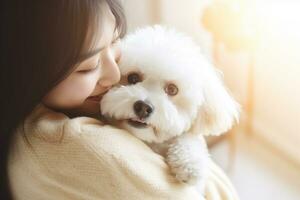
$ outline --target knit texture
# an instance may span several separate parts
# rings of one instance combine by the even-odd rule
[[[168,167],[161,156],[155,153],[144,143],[125,131],[106,125],[95,119],[87,117],[79,117],[71,119],[65,115],[51,110],[40,104],[18,128],[9,155],[8,169],[10,185],[15,200],[115,200],[196,200],[201,198],[194,188],[183,183],[179,183],[170,172]],[[206,185],[206,200],[238,200],[237,196],[230,182],[223,172],[211,161],[210,166],[210,175]]]

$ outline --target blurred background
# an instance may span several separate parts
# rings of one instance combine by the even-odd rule
[[[242,106],[242,115],[239,124],[223,136],[207,138],[208,143],[212,157],[218,165],[222,167],[231,179],[242,200],[300,200],[300,74],[300,0],[147,0],[123,0],[126,14],[128,19],[129,33],[139,27],[156,24],[163,24],[177,29],[190,35],[202,48],[205,55],[223,72],[225,83],[235,98]]]

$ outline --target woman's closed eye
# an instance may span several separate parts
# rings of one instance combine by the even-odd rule
[[[98,61],[96,66],[91,67],[87,67],[86,69],[79,70],[76,72],[80,73],[84,73],[82,74],[89,73],[96,71],[100,66],[99,67],[100,63],[99,61]]]
[[[94,71],[98,68],[98,64],[96,67],[88,69],[80,70],[76,72],[80,73],[89,73]]]

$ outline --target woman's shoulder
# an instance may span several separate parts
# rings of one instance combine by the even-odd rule
[[[151,179],[165,176],[166,179],[170,178],[167,172],[167,166],[160,155],[156,154],[143,142],[126,131],[109,125],[105,125],[100,121],[96,119],[88,117],[82,117],[70,118],[62,113],[58,113],[41,105],[34,110],[25,123],[25,134],[28,141],[37,154],[42,154],[38,157],[42,158],[47,157],[45,162],[49,162],[49,157],[53,157],[55,161],[58,154],[66,153],[65,159],[73,158],[73,155],[84,155],[91,158],[85,161],[86,163],[91,162],[90,165],[95,165],[100,166],[102,161],[105,165],[118,166],[124,170],[131,174],[135,174],[148,179]],[[150,171],[152,175],[145,175],[144,170]],[[78,162],[83,159],[77,159]],[[162,183],[167,181],[165,179]]]
[[[27,118],[22,125],[18,129],[21,134],[25,135],[28,141],[34,145],[35,144],[40,146],[43,143],[49,143],[57,145],[69,143],[75,143],[78,145],[97,149],[97,151],[101,150],[109,152],[110,154],[114,153],[119,154],[125,151],[131,151],[136,152],[149,147],[142,142],[134,137],[126,131],[112,126],[103,124],[100,120],[89,117],[79,117],[71,118],[64,114],[50,109],[40,103]]]
[[[85,195],[95,195],[98,197],[104,197],[110,194],[114,194],[116,198],[107,197],[103,199],[123,199],[123,197],[131,197],[129,199],[195,199],[197,195],[196,191],[192,188],[176,182],[174,178],[169,172],[168,167],[165,163],[162,157],[152,151],[149,147],[126,131],[112,127],[108,125],[104,125],[98,120],[86,117],[80,117],[71,119],[62,114],[53,112],[44,107],[38,107],[28,118],[25,123],[25,129],[26,137],[18,137],[10,155],[10,160],[9,164],[10,172],[10,179],[15,193],[22,194],[28,193],[41,192],[39,187],[32,187],[32,184],[24,189],[24,180],[39,185],[47,185],[47,187],[42,188],[43,194],[48,192],[51,188],[48,183],[43,182],[49,179],[61,186],[60,190],[71,188]],[[56,188],[51,190],[51,194],[58,192]],[[39,177],[47,177],[42,179]]]
[[[68,132],[74,134],[78,133],[82,131],[82,127],[92,125],[97,126],[97,128],[101,128],[104,124],[99,120],[94,118],[88,117],[79,117],[71,118],[63,113],[55,111],[49,108],[42,104],[38,104],[31,113],[18,128],[18,132],[22,132],[27,137],[34,137],[39,138],[46,141],[53,142],[58,142],[62,140],[65,136],[69,134]]]
[[[70,118],[62,113],[56,112],[42,105],[38,105],[26,119],[22,126],[18,127],[15,137],[14,144],[12,150],[20,149],[17,154],[28,154],[30,158],[35,158],[32,161],[39,165],[46,166],[57,166],[64,163],[61,167],[65,167],[71,163],[76,164],[83,161],[89,166],[98,166],[97,168],[104,164],[126,166],[126,169],[135,169],[136,165],[143,165],[143,162],[135,162],[138,160],[147,158],[149,162],[154,162],[166,168],[162,158],[158,155],[153,153],[149,147],[126,131],[121,129],[116,128],[109,125],[105,125],[100,121],[96,119],[88,117],[82,117]],[[65,159],[58,159],[62,157]]]

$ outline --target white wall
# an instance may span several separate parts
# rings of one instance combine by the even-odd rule
[[[300,14],[299,16],[300,5],[300,1],[294,1],[289,4],[279,3],[273,5],[271,14],[263,19],[264,26],[263,27],[261,44],[256,55],[255,75],[255,127],[259,134],[263,134],[263,137],[267,138],[283,150],[300,164],[300,150],[299,146],[300,142]]]
[[[151,9],[149,9],[151,1],[149,0],[122,0],[124,8],[128,23],[128,31],[130,32],[136,28],[142,26],[147,25],[151,23]]]
[[[193,37],[195,41],[199,42],[201,45],[205,46],[210,45],[210,35],[201,28],[201,12],[205,4],[207,4],[208,0],[146,0],[123,0],[123,2],[127,18],[128,18],[129,32],[130,32],[136,28],[148,25],[158,24],[157,23],[166,25],[175,28],[180,31],[184,32]]]

